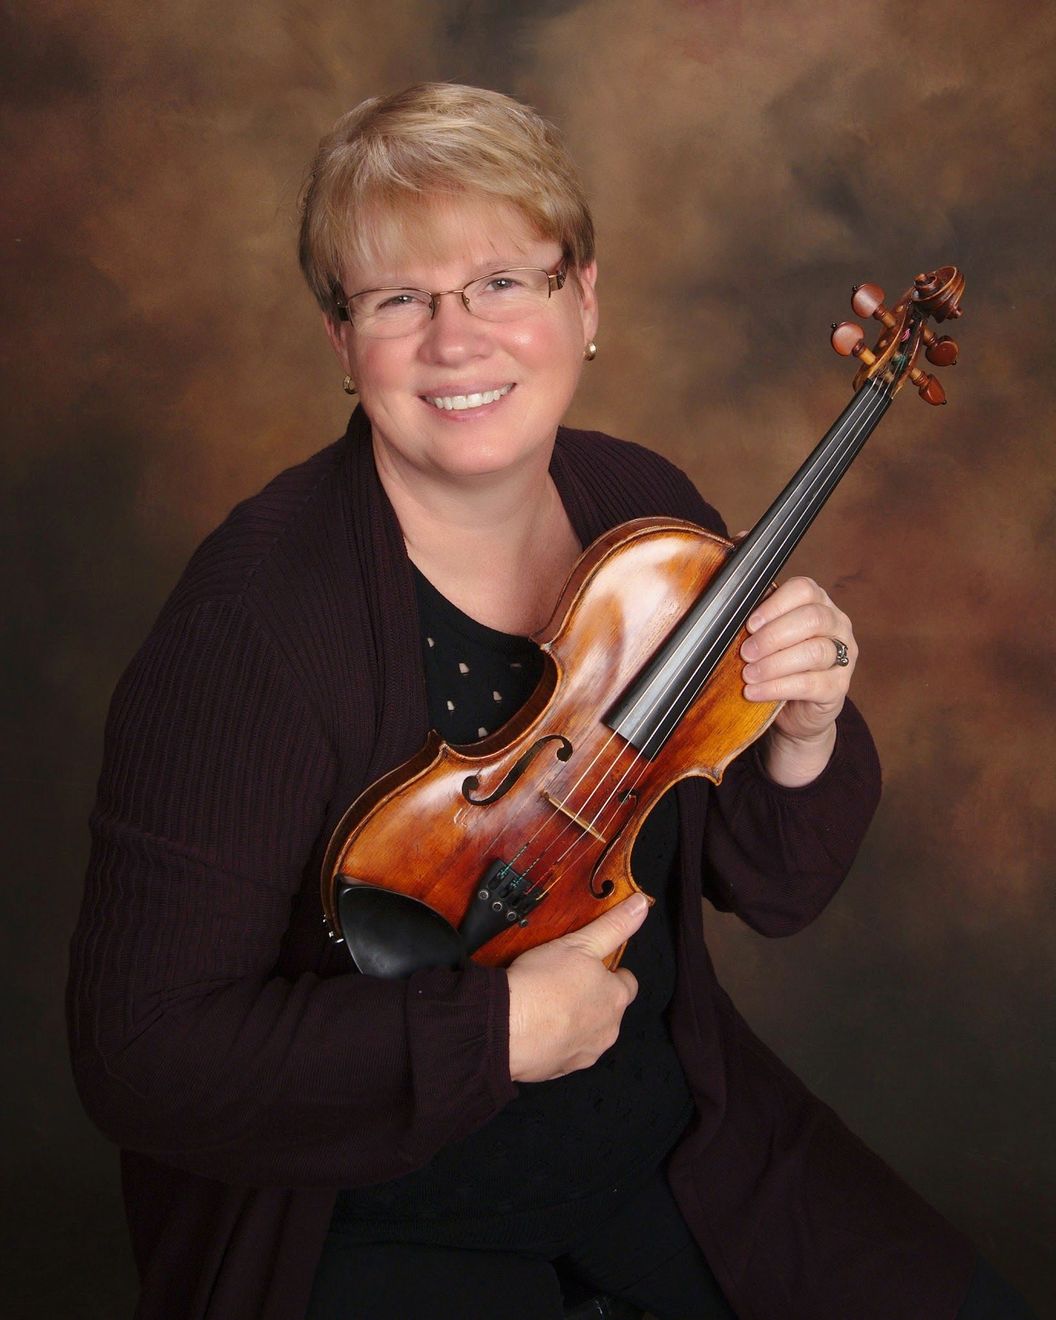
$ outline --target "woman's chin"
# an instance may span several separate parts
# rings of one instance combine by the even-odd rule
[[[434,472],[452,481],[474,482],[500,478],[505,475],[519,472],[529,465],[533,455],[538,453],[538,447],[527,448],[511,446],[508,438],[492,443],[464,444],[434,453],[431,465]]]
[[[441,425],[440,432],[430,427],[431,441],[428,450],[430,466],[454,479],[467,479],[493,477],[525,470],[538,461],[548,467],[557,423],[547,435],[541,436],[528,432],[522,425],[514,425],[511,417],[499,417],[492,426],[482,418],[479,425]]]

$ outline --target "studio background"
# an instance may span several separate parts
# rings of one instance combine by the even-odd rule
[[[0,9],[3,301],[5,660],[3,960],[5,1119],[5,1314],[106,1320],[130,1314],[135,1283],[120,1210],[116,1155],[81,1114],[66,1063],[62,995],[109,693],[196,543],[239,500],[343,431],[348,401],[294,258],[297,191],[315,142],[341,112],[364,97],[428,78],[479,83],[528,100],[560,124],[584,173],[599,229],[601,346],[568,420],[650,444],[686,468],[735,529],[752,523],[847,401],[852,370],[828,348],[829,322],[850,318],[850,285],[878,281],[894,300],[918,270],[953,262],[967,277],[959,367],[942,373],[951,406],[931,410],[907,388],[811,532],[791,567],[820,579],[854,620],[863,653],[853,692],[870,721],[886,768],[885,800],[851,877],[824,916],[790,942],[767,942],[728,918],[707,917],[721,977],[757,1031],[888,1161],[978,1243],[1046,1316],[1056,1304],[1053,1113],[1054,605],[1053,360],[1054,8],[1046,3],[735,3],[731,0],[348,0],[168,0],[162,5],[13,0]]]

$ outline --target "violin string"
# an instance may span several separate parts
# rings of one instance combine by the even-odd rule
[[[768,567],[757,574],[763,581],[773,579],[773,565],[781,562],[790,538],[796,537],[796,519],[828,478],[829,472],[841,462],[847,449],[853,448],[864,430],[870,426],[889,393],[882,383],[859,393],[854,410],[848,415],[838,442],[826,456],[826,462],[797,496],[796,502],[783,525],[784,535],[767,546],[771,553],[761,561]],[[641,770],[632,783],[630,792],[639,783],[645,771],[646,749],[636,749],[636,754],[596,810],[590,825],[600,833],[601,816],[616,794],[621,792],[628,778],[637,769]],[[716,651],[720,649],[721,638],[715,640],[698,661],[667,709],[676,706],[694,682],[701,669],[712,664]],[[566,795],[566,802],[617,736],[612,732]],[[559,866],[585,837],[579,835],[552,865]],[[597,785],[574,814],[583,819],[586,806],[603,785]],[[692,639],[684,639],[680,647],[693,647]],[[654,714],[659,702],[645,712],[647,716]],[[561,877],[557,876],[546,889],[548,893]],[[667,664],[673,663],[678,653],[677,647]],[[547,851],[559,842],[561,834],[548,847]],[[864,420],[856,414],[866,413]],[[567,832],[570,822],[561,833]],[[860,420],[863,426],[855,428]]]
[[[847,418],[838,441],[826,456],[826,462],[797,496],[797,500],[783,526],[786,535],[766,546],[772,553],[761,562],[769,565],[780,564],[790,537],[796,536],[796,520],[849,448],[853,448],[862,430],[869,426],[888,394],[880,382],[871,382],[871,389],[861,390],[855,400],[855,407]],[[578,820],[567,819],[557,834],[520,874],[527,875],[551,852],[570,831],[576,830],[572,841],[547,869],[550,873],[568,859],[578,845],[589,845],[589,830],[584,830],[585,811],[592,799],[604,786],[600,783],[591,790],[580,809],[568,808]],[[588,825],[599,833],[602,815],[634,771],[639,770],[630,791],[639,783],[645,771],[646,750],[636,748],[634,757],[597,808]],[[562,802],[566,805],[617,737],[612,730],[565,794]],[[712,664],[720,639],[716,639],[695,665],[668,709],[678,704],[703,667]],[[668,659],[665,666],[677,669],[687,648],[693,649],[694,640],[686,637]],[[545,819],[506,864],[507,871],[547,826]],[[516,826],[516,812],[495,837],[492,846],[497,847],[503,835]],[[562,877],[564,870],[544,887],[544,894],[549,893]],[[771,580],[773,569],[758,572],[757,579]],[[644,713],[646,717],[653,715],[660,702],[658,698]],[[862,427],[854,429],[860,419],[855,413],[866,413]],[[561,772],[554,766],[550,781]],[[554,806],[550,819],[561,809]],[[639,712],[633,706],[629,714]]]

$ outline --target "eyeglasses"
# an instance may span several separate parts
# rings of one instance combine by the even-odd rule
[[[494,272],[470,282],[464,288],[435,292],[403,287],[391,287],[364,290],[337,302],[339,319],[351,322],[357,331],[369,337],[394,338],[421,330],[435,315],[439,299],[448,294],[459,294],[467,311],[480,319],[491,322],[515,321],[530,314],[565,285],[568,270],[563,263],[553,273],[541,268],[510,268]]]

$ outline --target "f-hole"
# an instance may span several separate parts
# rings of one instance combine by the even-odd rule
[[[485,797],[478,798],[473,795],[479,787],[479,776],[468,776],[462,783],[461,790],[465,799],[473,805],[488,805],[498,800],[510,790],[547,743],[556,741],[559,745],[555,754],[558,761],[567,762],[572,755],[573,746],[563,735],[551,734],[540,738],[526,750],[500,783],[493,793]]]

